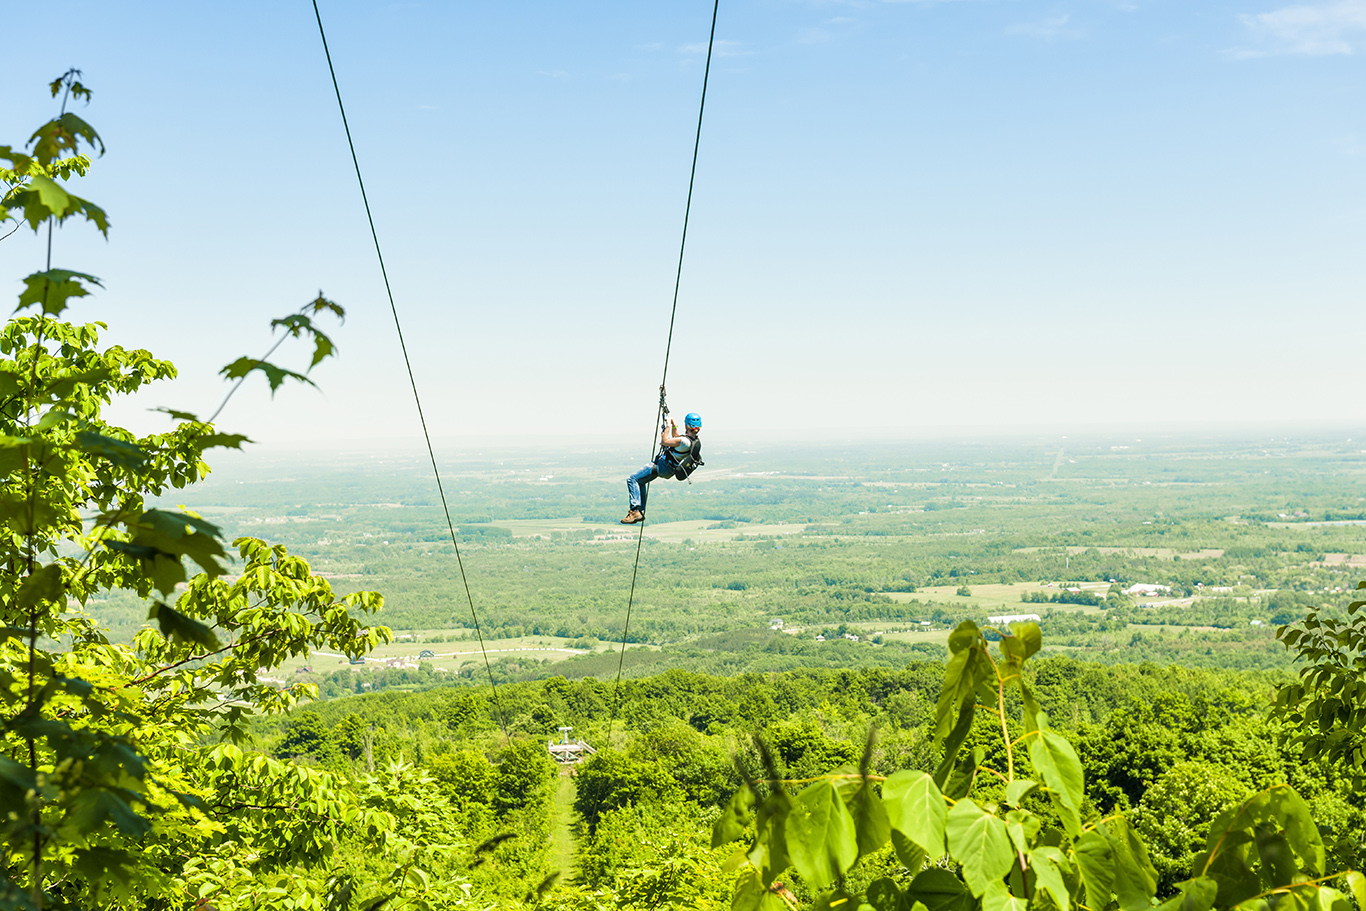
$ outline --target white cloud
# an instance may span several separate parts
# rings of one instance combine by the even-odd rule
[[[1080,28],[1070,25],[1070,14],[1062,14],[1056,16],[1030,22],[1020,23],[1011,26],[1006,29],[1008,34],[1020,35],[1048,40],[1061,39],[1073,39],[1083,37],[1083,32]]]
[[[1315,56],[1352,54],[1366,49],[1366,0],[1336,0],[1336,2],[1287,6],[1266,13],[1241,15],[1240,19],[1254,39],[1254,46],[1234,49],[1229,54],[1239,58],[1294,54]]]

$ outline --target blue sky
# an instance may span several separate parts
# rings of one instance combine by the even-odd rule
[[[1294,3],[1269,0],[834,2],[723,0],[668,384],[675,409],[702,411],[711,437],[921,435],[951,428],[1142,428],[1168,424],[1361,422],[1362,367],[1354,343],[1366,326],[1366,0]],[[323,0],[322,11],[428,417],[442,442],[569,430],[583,437],[649,439],[663,354],[710,10],[710,3],[360,3]],[[44,38],[13,43],[0,102],[0,142],[19,143],[53,111],[44,83],[74,64],[96,94],[85,111],[110,148],[79,191],[108,208],[114,225],[107,243],[76,223],[59,232],[53,264],[99,274],[107,288],[74,315],[110,323],[109,341],[145,346],[178,362],[183,378],[122,412],[127,420],[152,429],[151,404],[210,412],[223,391],[217,367],[270,346],[268,322],[324,290],[351,313],[335,334],[342,356],[316,371],[321,390],[247,391],[219,422],[277,447],[408,444],[418,429],[309,3],[73,2]],[[20,277],[41,266],[41,243],[24,231],[0,244],[0,276],[17,294]]]

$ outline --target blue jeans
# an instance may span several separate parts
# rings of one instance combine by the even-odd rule
[[[670,471],[665,454],[661,452],[656,458],[654,463],[644,466],[626,479],[630,509],[639,511],[644,514],[648,497],[648,484],[662,474]]]

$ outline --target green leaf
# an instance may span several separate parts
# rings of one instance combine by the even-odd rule
[[[967,886],[951,873],[938,867],[932,867],[917,874],[906,891],[905,898],[908,902],[921,902],[928,911],[977,911],[977,903]]]
[[[1235,884],[1243,879],[1249,862],[1240,848],[1244,845],[1253,845],[1272,886],[1282,886],[1297,878],[1297,871],[1292,861],[1284,856],[1286,847],[1293,851],[1311,875],[1321,875],[1325,867],[1326,857],[1322,840],[1309,808],[1296,792],[1287,786],[1278,785],[1253,795],[1239,805],[1225,810],[1211,824],[1205,852],[1194,858],[1193,872],[1214,877],[1222,884],[1218,904],[1236,903],[1263,890],[1254,887],[1251,892]],[[1267,837],[1278,829],[1284,832],[1283,841]]]
[[[747,855],[750,862],[758,871],[765,887],[791,864],[784,833],[787,818],[793,808],[791,798],[783,790],[774,790],[756,806],[756,836],[754,845]]]
[[[1159,905],[1157,911],[1209,911],[1213,908],[1218,890],[1217,882],[1207,877],[1199,877],[1175,884],[1180,893]]]
[[[1097,828],[1107,840],[1114,852],[1115,864],[1114,891],[1121,907],[1127,911],[1139,911],[1149,907],[1156,891],[1157,874],[1150,861],[1145,847],[1123,816],[1116,816],[1105,821]]]
[[[1073,853],[1082,882],[1086,890],[1086,904],[1093,909],[1105,908],[1109,903],[1114,890],[1115,872],[1115,853],[1108,840],[1100,833],[1094,830],[1086,832],[1074,841]]]
[[[711,847],[716,848],[737,840],[742,837],[752,817],[755,800],[753,790],[748,786],[744,786],[733,795],[720,816],[713,825]]]
[[[1065,882],[1063,872],[1067,861],[1059,849],[1044,846],[1035,849],[1028,854],[1029,864],[1035,875],[1038,886],[1050,893],[1061,911],[1070,911],[1070,894]]]
[[[62,269],[52,269],[28,275],[24,280],[25,289],[20,295],[16,312],[30,306],[39,306],[46,315],[60,315],[67,307],[67,301],[72,298],[87,296],[90,291],[81,283],[86,282],[102,288],[100,280],[93,275]]]
[[[884,846],[890,838],[890,825],[888,813],[869,780],[865,778],[845,801],[855,829],[858,857],[867,857]]]
[[[883,785],[883,802],[886,808],[891,826],[919,845],[933,858],[945,854],[945,820],[947,809],[944,797],[929,775],[921,771],[901,770],[888,777]]]
[[[951,653],[936,709],[936,736],[942,739],[948,735],[953,710],[956,706],[961,707],[966,699],[975,699],[977,689],[988,668],[983,667],[985,655],[982,645],[984,641],[976,624],[971,621],[963,621],[951,632],[948,642]]]
[[[1054,804],[1069,835],[1076,837],[1081,831],[1080,811],[1084,797],[1084,782],[1081,762],[1075,750],[1065,738],[1047,728],[1045,716],[1039,715],[1039,731],[1030,738],[1029,749],[1030,759],[1054,799]]]
[[[951,788],[947,788],[950,776],[958,765],[958,754],[972,728],[975,712],[976,697],[975,692],[965,696],[960,705],[958,719],[951,731],[943,741],[944,756],[933,776],[934,783],[944,792],[959,796],[966,792],[957,792]]]
[[[226,572],[218,560],[226,556],[218,540],[219,527],[189,513],[154,509],[143,512],[131,527],[133,534],[131,546],[151,548],[156,552],[150,559],[144,558],[144,570],[151,576],[158,591],[168,595],[178,583],[186,580],[186,573],[180,561],[180,557],[191,557],[211,579]],[[106,546],[132,553],[128,546],[117,546],[115,542],[108,542]]]
[[[1359,909],[1366,909],[1366,876],[1357,871],[1353,870],[1348,872],[1346,876],[1349,888],[1352,894],[1355,898]]]
[[[30,610],[40,603],[61,601],[64,593],[61,565],[54,563],[38,568],[24,580],[17,594],[17,600],[20,607],[26,611]]]
[[[148,619],[157,621],[162,634],[168,639],[179,639],[197,644],[210,651],[220,648],[220,642],[210,628],[201,622],[190,617],[161,602],[154,602],[149,609]]]
[[[949,852],[962,866],[964,879],[974,895],[981,897],[992,883],[1000,883],[1012,866],[1014,859],[1004,821],[993,814],[987,812],[970,799],[964,797],[948,811],[945,826]]]
[[[37,432],[45,432],[61,425],[76,420],[73,414],[61,408],[52,408],[41,416],[39,420],[32,429]]]
[[[731,911],[790,911],[781,898],[764,883],[758,871],[752,868],[745,868],[737,880],[731,903]]]
[[[226,379],[235,379],[244,377],[254,371],[260,371],[265,375],[273,393],[289,378],[311,385],[316,385],[308,377],[262,360],[244,356],[225,366],[220,372]]]
[[[67,192],[52,179],[44,175],[32,175],[29,185],[12,193],[6,205],[11,208],[22,208],[24,220],[36,231],[45,220],[53,218],[60,222],[75,214],[83,214],[88,221],[93,222],[105,237],[109,228],[107,214],[99,207],[88,201]]]
[[[901,864],[913,873],[921,870],[929,856],[925,850],[898,830],[892,828],[891,835],[891,841],[896,855]]]
[[[0,753],[0,783],[18,791],[20,795],[38,787],[35,773],[26,766]]]
[[[244,435],[238,434],[212,433],[196,438],[195,443],[202,449],[207,449],[217,447],[240,449],[242,444],[255,442]]]
[[[95,834],[105,820],[110,820],[122,833],[136,838],[146,833],[150,828],[150,823],[134,811],[124,799],[106,789],[98,788],[89,788],[80,792],[74,800],[68,821],[77,831],[87,836]]]
[[[175,420],[180,421],[198,421],[199,419],[195,414],[165,407],[160,407],[151,410],[165,413]]]
[[[339,305],[325,297],[324,293],[320,289],[318,297],[303,308],[306,311],[310,311],[315,314],[325,310],[331,312],[341,321],[345,322],[345,310]]]
[[[103,142],[92,126],[74,113],[67,112],[38,128],[28,141],[34,146],[33,157],[45,165],[67,153],[75,154],[78,150],[79,143],[82,139],[93,149],[97,148],[100,155],[104,152]]]
[[[901,892],[894,880],[884,876],[870,883],[865,893],[866,904],[876,911],[901,911]]]
[[[1006,801],[1009,805],[1019,807],[1023,798],[1038,787],[1038,783],[1029,779],[1015,779],[1006,787]]]
[[[829,779],[823,779],[812,784],[796,795],[784,826],[785,841],[793,866],[806,882],[816,889],[822,889],[834,883],[854,862],[858,855],[854,823],[837,789]]]
[[[139,447],[131,443],[106,436],[95,431],[83,430],[76,434],[76,441],[79,448],[87,454],[101,456],[114,464],[124,468],[135,469],[141,468],[147,461],[147,454]]]
[[[334,355],[336,350],[335,346],[329,337],[318,329],[306,315],[300,314],[293,314],[282,319],[272,320],[272,328],[283,327],[294,337],[298,337],[301,333],[306,332],[313,338],[315,347],[309,370],[327,357]]]
[[[1013,896],[1003,882],[992,882],[982,898],[982,911],[1026,911],[1028,904],[1028,900]]]

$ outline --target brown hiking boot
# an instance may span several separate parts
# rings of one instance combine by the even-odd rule
[[[620,524],[627,525],[636,524],[644,521],[644,514],[639,510],[635,509],[631,509],[624,518],[620,520]]]

